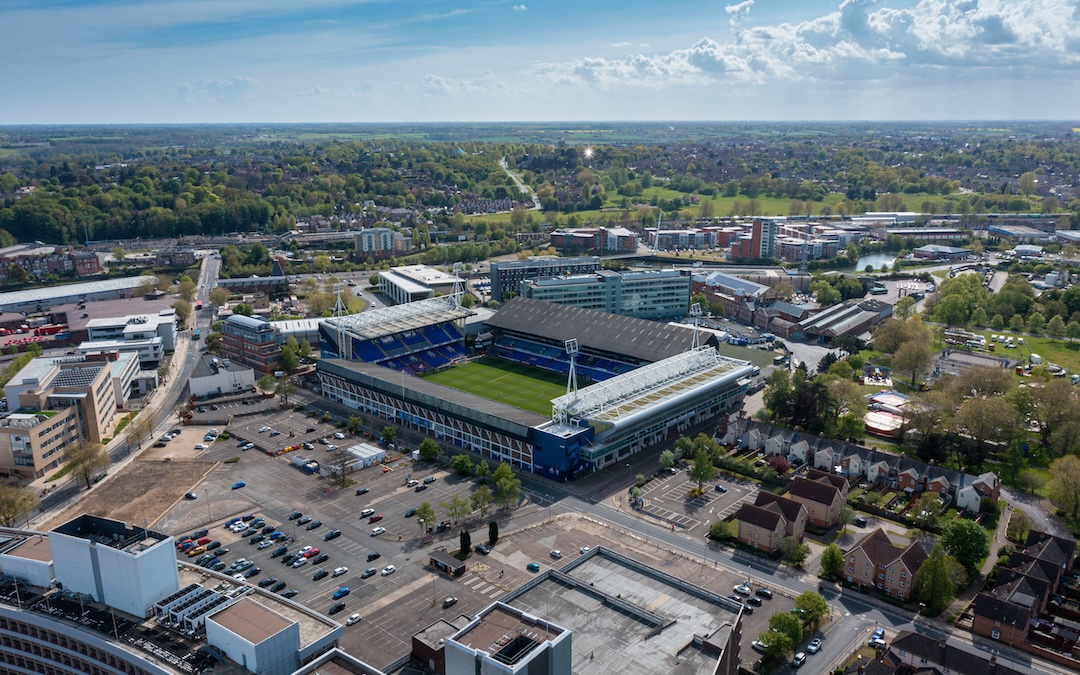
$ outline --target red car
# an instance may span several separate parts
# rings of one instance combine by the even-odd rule
[[[374,514],[376,515],[372,515],[369,519],[369,523],[374,523],[379,521],[383,519],[383,515],[381,514]]]
[[[311,558],[320,554],[320,550],[317,548],[313,548],[303,554],[303,558]]]
[[[191,539],[190,538],[186,538],[182,540],[181,540],[176,543],[176,547],[179,549],[183,547],[185,545],[183,544],[191,543]]]
[[[212,540],[208,537],[204,537],[197,540],[197,544],[201,546],[204,545],[209,544]]]

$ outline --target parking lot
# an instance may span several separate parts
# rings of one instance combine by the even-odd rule
[[[189,411],[191,415],[188,424],[196,425],[225,426],[238,415],[242,416],[277,411],[283,406],[275,396],[253,395],[241,398],[228,398],[219,400],[199,402],[191,405]]]
[[[239,445],[240,441],[251,442],[257,449],[270,454],[279,454],[287,448],[309,444],[311,448],[303,448],[307,452],[319,451],[323,453],[346,447],[360,441],[361,437],[311,416],[288,409],[274,409],[264,412],[234,417],[226,429]],[[329,442],[324,444],[318,442],[324,438]]]
[[[696,482],[689,480],[688,475],[684,470],[673,474],[661,474],[648,482],[642,489],[644,504],[640,510],[644,513],[688,531],[733,514],[746,501],[754,499],[758,490],[757,485],[744,479],[730,478],[718,479],[705,484],[705,495],[692,499],[688,497],[690,490],[696,486]],[[724,488],[724,492],[716,490],[717,485]]]

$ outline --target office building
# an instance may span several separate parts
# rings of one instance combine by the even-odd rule
[[[643,271],[621,273],[607,270],[601,270],[595,273],[529,280],[522,282],[520,293],[525,298],[646,319],[665,319],[685,316],[688,311],[691,283],[689,272],[679,270]]]
[[[379,273],[379,291],[396,304],[404,304],[433,297],[437,295],[449,295],[453,290],[456,280],[454,276],[425,265],[399,266]]]
[[[572,275],[592,273],[600,270],[600,260],[598,256],[585,257],[562,258],[552,257],[532,257],[525,260],[501,262],[492,262],[490,266],[491,286],[491,299],[501,303],[515,296],[520,292],[522,281],[566,275]]]
[[[259,375],[272,374],[281,367],[281,348],[284,341],[280,333],[264,318],[233,315],[224,320],[222,330],[222,348],[224,356],[231,360],[250,367]]]

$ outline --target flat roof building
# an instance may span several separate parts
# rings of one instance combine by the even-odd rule
[[[601,270],[595,273],[527,280],[521,283],[520,295],[525,298],[645,319],[664,319],[685,316],[688,311],[691,283],[690,272],[675,270],[638,271],[621,273],[608,270]]]
[[[504,604],[497,602],[476,615],[469,624],[445,642],[446,666],[448,675],[512,673],[572,673],[572,645],[570,632],[553,623]]]
[[[259,376],[274,373],[281,365],[281,350],[284,339],[268,320],[260,317],[250,317],[234,314],[224,320],[222,330],[222,348],[224,356],[252,368]]]
[[[220,358],[211,354],[204,354],[197,363],[189,381],[189,388],[191,395],[201,398],[212,396],[218,396],[243,392],[248,392],[254,389],[255,383],[254,371],[249,367],[235,362],[227,358]]]
[[[55,305],[84,301],[89,302],[112,299],[133,297],[135,289],[149,283],[156,283],[156,277],[137,276],[122,278],[90,281],[67,285],[36,288],[10,292],[0,293],[0,311],[21,312],[42,312]]]
[[[379,272],[379,290],[396,304],[403,304],[440,295],[447,295],[452,292],[457,278],[427,265],[396,266],[387,271]]]
[[[562,258],[545,256],[516,261],[495,261],[490,264],[491,274],[491,299],[500,303],[520,293],[522,281],[566,275],[585,274],[600,270],[600,259],[596,256]]]
[[[300,632],[299,625],[253,599],[245,598],[210,616],[206,621],[207,640],[223,652],[231,660],[242,665],[250,671],[267,675],[290,675],[300,664],[299,660]]]

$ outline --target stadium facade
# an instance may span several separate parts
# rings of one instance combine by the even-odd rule
[[[575,341],[574,373],[595,383],[554,399],[550,418],[418,377],[427,371],[449,367],[470,357],[459,326],[471,312],[458,306],[453,297],[432,299],[325,321],[321,328],[323,357],[317,367],[323,396],[344,405],[431,435],[441,441],[555,480],[570,480],[624,460],[641,450],[675,438],[689,428],[713,422],[739,405],[757,369],[748,362],[719,356],[712,334],[700,346],[694,329],[521,298],[511,300],[487,322],[495,341],[486,353],[509,361],[566,374],[572,365],[565,343]]]

